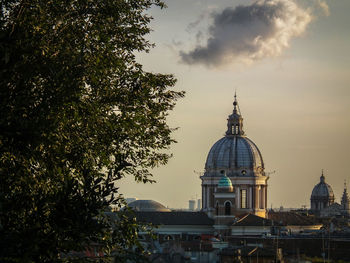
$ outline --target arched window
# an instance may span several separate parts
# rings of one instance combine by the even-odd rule
[[[225,215],[231,215],[231,204],[228,200],[225,204]]]

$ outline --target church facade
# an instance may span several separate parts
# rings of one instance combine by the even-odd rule
[[[255,143],[246,136],[243,127],[243,119],[238,104],[236,94],[235,96],[232,114],[228,116],[227,123],[227,129],[224,137],[220,139],[211,147],[206,160],[204,174],[200,178],[202,182],[202,210],[207,213],[209,217],[213,218],[217,227],[225,225],[230,222],[232,222],[235,217],[250,213],[257,216],[266,217],[267,199],[267,182],[269,178],[265,173],[265,169],[262,155]]]

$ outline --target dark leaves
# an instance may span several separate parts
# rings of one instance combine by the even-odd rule
[[[1,2],[0,29],[0,180],[0,261],[23,260],[27,262],[47,262],[64,261],[71,251],[84,251],[90,244],[97,243],[101,251],[112,257],[116,257],[120,262],[129,258],[137,260],[131,248],[137,243],[138,224],[122,213],[112,220],[104,214],[111,206],[122,207],[124,203],[117,186],[117,181],[128,174],[141,182],[153,182],[148,169],[166,163],[170,155],[164,152],[174,140],[170,137],[172,129],[166,124],[166,116],[183,93],[168,89],[176,84],[173,76],[145,72],[135,60],[134,51],[147,51],[153,46],[143,37],[150,32],[149,23],[151,19],[146,12],[153,4],[164,8],[163,2],[156,0],[117,0],[95,1],[90,0],[48,1],[37,0],[31,1],[6,0]]]

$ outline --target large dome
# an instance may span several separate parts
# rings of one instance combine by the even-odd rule
[[[228,177],[237,176],[249,176],[264,175],[264,164],[262,156],[257,146],[250,139],[245,136],[245,132],[243,130],[243,119],[241,115],[237,101],[235,97],[233,113],[227,117],[227,130],[225,136],[216,142],[211,148],[208,154],[205,166],[205,176],[221,176],[221,172],[225,171]]]
[[[163,205],[158,202],[151,200],[137,200],[132,202],[127,206],[131,207],[131,208],[136,211],[148,212],[152,211],[163,212],[170,212],[171,210],[167,208]]]
[[[255,144],[251,140],[246,137],[240,136],[226,136],[215,143],[210,150],[207,159],[205,167],[206,170],[215,169],[220,169],[224,170],[231,169],[237,169],[250,168],[252,169],[260,167],[263,169],[264,165],[261,153]]]

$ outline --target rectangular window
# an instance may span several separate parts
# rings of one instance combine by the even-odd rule
[[[246,189],[242,189],[240,192],[241,198],[240,197],[241,201],[241,208],[247,208],[247,191]]]

